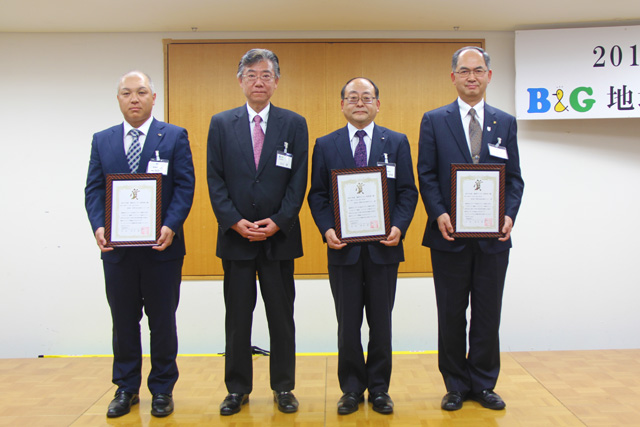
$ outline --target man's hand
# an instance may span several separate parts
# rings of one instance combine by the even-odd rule
[[[96,242],[101,251],[102,252],[106,252],[111,251],[115,248],[110,247],[106,247],[107,242],[104,236],[105,231],[104,227],[99,227],[95,232],[95,236]]]
[[[231,228],[237,232],[243,237],[253,242],[256,241],[264,241],[267,237],[263,227],[262,229],[257,223],[251,222],[245,219],[241,219],[238,223],[234,224]]]
[[[396,246],[399,244],[401,237],[402,233],[401,233],[400,229],[395,226],[392,226],[388,237],[384,240],[380,241],[380,243],[386,246]]]
[[[444,239],[448,241],[454,241],[454,238],[451,237],[451,235],[454,231],[449,214],[447,213],[442,213],[437,219],[438,227]]]
[[[325,232],[325,239],[329,248],[338,250],[341,249],[347,245],[347,244],[340,241],[337,237],[335,230],[332,227]]]
[[[255,224],[259,226],[264,233],[266,238],[270,237],[280,230],[279,226],[277,226],[275,222],[269,218],[267,218],[255,222]]]
[[[163,251],[172,244],[173,238],[176,234],[170,228],[166,226],[162,226],[160,234],[160,238],[158,240],[158,245],[151,248],[158,251]]]
[[[510,237],[511,232],[513,227],[513,221],[509,216],[505,216],[505,218],[504,225],[502,229],[502,232],[505,236],[498,239],[500,241],[507,241]]]

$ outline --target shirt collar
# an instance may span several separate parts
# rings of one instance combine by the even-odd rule
[[[144,136],[148,135],[150,126],[153,120],[153,116],[150,116],[148,120],[139,127],[135,129],[138,129]],[[124,127],[124,133],[125,137],[129,133],[131,129],[135,128],[131,125],[125,120],[123,123]]]
[[[259,115],[264,123],[267,124],[270,108],[270,103],[263,109],[258,113],[257,113],[250,107],[248,103],[246,104],[249,117],[249,122],[253,124],[254,116]]]
[[[359,129],[358,129],[350,123],[347,123],[347,126],[349,134],[349,138],[350,142],[354,138],[355,134]],[[371,123],[361,130],[364,130],[369,138],[372,139],[373,132],[374,126],[375,126],[373,121]]]

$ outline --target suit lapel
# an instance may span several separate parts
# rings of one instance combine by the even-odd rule
[[[271,104],[267,125],[267,129],[261,154],[258,167],[257,174],[260,174],[275,151],[279,148],[283,149],[284,145],[278,148],[278,144],[286,142],[284,140],[280,141],[280,134],[283,128],[284,120],[279,109]]]
[[[368,166],[377,166],[377,162],[383,160],[382,156],[387,142],[386,137],[384,130],[377,125],[374,125],[374,127],[371,144],[371,148],[368,162]]]
[[[247,107],[245,105],[236,109],[234,122],[232,126],[233,126],[236,136],[237,144],[239,145],[242,156],[247,166],[251,168],[251,170],[255,170],[255,165],[252,141],[251,132],[248,115]]]
[[[110,146],[108,152],[110,153],[114,153],[114,161],[116,166],[116,170],[121,171],[124,173],[129,173],[130,171],[124,147],[124,127],[121,123],[121,125],[114,127],[112,134],[109,139],[109,144]]]
[[[483,162],[489,158],[489,154],[488,143],[496,143],[495,137],[498,125],[499,124],[496,115],[495,110],[489,106],[485,102],[484,111],[484,118],[483,133],[480,157],[480,162]]]
[[[448,106],[445,120],[455,140],[455,142],[465,158],[467,162],[471,163],[472,161],[468,143],[467,142],[459,110],[457,100]]]
[[[154,118],[149,128],[141,155],[139,168],[138,169],[138,173],[146,173],[148,164],[151,159],[155,157],[155,152],[164,137],[164,130],[165,124],[158,121]]]
[[[336,136],[334,141],[337,155],[337,158],[342,160],[344,168],[351,169],[356,168],[355,161],[351,147],[349,137],[348,127],[344,127],[336,131]]]

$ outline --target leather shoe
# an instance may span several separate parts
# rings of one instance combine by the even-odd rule
[[[455,411],[461,409],[463,405],[464,400],[464,396],[460,392],[456,391],[449,391],[443,398],[441,402],[441,409],[449,411]]]
[[[151,415],[157,417],[164,417],[170,415],[174,410],[174,405],[172,395],[163,393],[153,394],[152,403]]]
[[[498,394],[489,389],[486,389],[481,392],[473,395],[472,394],[471,398],[479,403],[484,407],[490,409],[497,410],[501,410],[505,408],[506,404]]]
[[[117,391],[114,398],[110,403],[108,407],[107,416],[109,418],[114,418],[122,416],[130,412],[130,409],[132,405],[139,403],[139,394],[130,393],[125,391]]]
[[[220,405],[220,415],[231,415],[237,413],[241,410],[241,406],[247,403],[249,399],[249,394],[233,393],[229,393]]]
[[[283,391],[279,392],[274,390],[274,401],[277,402],[278,408],[281,412],[286,413],[295,413],[298,409],[299,403],[293,393],[289,391]]]
[[[370,393],[368,397],[368,401],[372,403],[374,412],[375,411],[382,414],[391,414],[393,411],[394,404],[388,393],[384,392],[378,392],[374,393]]]
[[[363,402],[364,398],[363,394],[359,394],[352,392],[346,392],[339,400],[337,406],[338,414],[343,415],[350,414],[358,410],[359,403]]]

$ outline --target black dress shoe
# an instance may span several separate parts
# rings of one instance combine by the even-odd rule
[[[109,404],[107,413],[107,417],[114,418],[122,416],[130,412],[131,406],[139,402],[139,398],[138,394],[131,393],[124,391],[117,391],[114,398]]]
[[[249,394],[229,393],[220,405],[220,415],[231,415],[237,413],[241,410],[241,406],[247,403],[249,399]]]
[[[500,410],[504,409],[506,405],[502,398],[492,390],[486,389],[480,393],[474,394],[470,397],[479,403],[484,407],[490,409],[496,410]]]
[[[274,391],[274,401],[277,402],[279,410],[284,413],[293,413],[297,411],[299,405],[298,401],[292,392],[288,391],[282,391],[280,392]]]
[[[338,402],[337,406],[338,414],[345,415],[350,414],[358,410],[359,403],[363,402],[364,398],[363,394],[358,395],[357,393],[352,392],[348,392],[343,394],[343,395]]]
[[[465,399],[461,392],[454,391],[449,391],[443,398],[441,402],[441,409],[449,411],[455,411],[461,409],[463,405]]]
[[[172,395],[163,393],[153,394],[152,403],[151,415],[157,417],[164,417],[170,415],[174,410],[174,405]]]
[[[391,414],[393,411],[394,404],[388,393],[384,392],[378,392],[374,393],[370,393],[368,397],[368,401],[372,403],[374,412],[375,411],[382,414]]]

